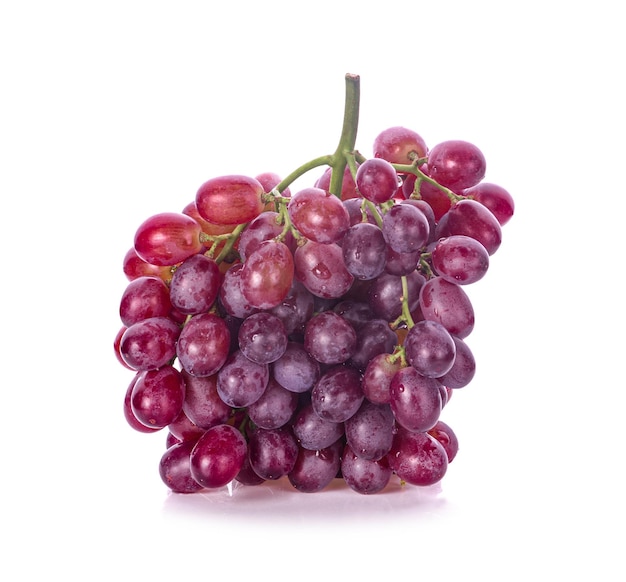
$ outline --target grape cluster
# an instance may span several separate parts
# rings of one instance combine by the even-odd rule
[[[439,418],[454,391],[471,383],[476,363],[466,340],[474,328],[474,312],[465,287],[486,275],[490,257],[501,245],[502,227],[514,214],[513,199],[503,187],[484,181],[486,158],[474,144],[458,140],[442,142],[429,149],[420,135],[404,127],[389,127],[375,138],[372,157],[366,158],[355,150],[342,153],[343,166],[330,156],[326,170],[309,186],[291,194],[291,183],[270,172],[253,177],[238,175],[217,176],[205,182],[182,212],[157,214],[140,225],[122,265],[128,282],[120,300],[121,327],[113,345],[119,361],[135,373],[124,398],[124,417],[140,433],[167,432],[166,447],[158,466],[161,479],[173,492],[186,493],[225,486],[235,480],[247,486],[284,478],[302,493],[320,491],[338,477],[359,494],[382,492],[394,475],[404,483],[426,487],[441,480],[459,448],[454,430]],[[341,172],[340,192],[331,193],[332,172]]]

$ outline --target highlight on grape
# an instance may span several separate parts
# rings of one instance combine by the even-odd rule
[[[440,482],[459,450],[457,435],[441,416],[456,391],[469,385],[477,368],[470,346],[475,317],[467,286],[483,278],[502,241],[502,227],[514,216],[514,199],[504,187],[486,181],[486,159],[476,145],[457,139],[428,146],[415,130],[398,126],[383,129],[375,139],[369,159],[356,150],[360,92],[359,76],[347,74],[343,126],[336,150],[301,165],[283,178],[272,171],[259,175],[210,176],[177,212],[169,211],[149,217],[138,227],[122,265],[127,284],[119,304],[120,328],[113,342],[116,359],[133,373],[123,399],[123,413],[131,429],[144,433],[165,432],[164,452],[156,464],[162,481],[173,493],[191,493],[238,483],[249,487],[284,478],[299,492],[319,492],[338,479],[359,494],[381,493],[395,479],[404,485],[427,486]],[[292,183],[313,171],[316,176],[305,189],[291,192]]]

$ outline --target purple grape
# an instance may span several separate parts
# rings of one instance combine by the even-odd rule
[[[182,370],[182,375],[186,386],[185,399],[183,403],[183,410],[189,419],[201,428],[207,429],[216,425],[226,423],[231,414],[232,408],[225,403],[220,397],[217,391],[217,375],[202,377],[193,376],[184,370]]]
[[[181,373],[171,365],[167,365],[155,370],[149,370],[141,373],[134,384],[130,398],[131,407],[133,415],[138,421],[150,428],[164,428],[176,419],[181,412],[185,395],[185,385]]]
[[[241,283],[241,277],[244,264],[238,263],[229,268],[225,274],[219,292],[219,298],[220,304],[226,313],[240,319],[244,319],[250,315],[259,311],[259,309],[251,305],[242,292]]]
[[[283,323],[286,332],[288,336],[303,329],[305,323],[313,316],[314,310],[314,297],[311,293],[301,282],[293,280],[290,291],[281,303],[271,309],[270,312],[280,318]]]
[[[311,404],[316,413],[325,420],[338,423],[344,422],[357,412],[364,398],[361,387],[360,374],[356,369],[345,365],[338,365],[331,368],[322,375],[313,388],[311,395]]]
[[[268,429],[274,429],[283,426],[290,421],[297,408],[299,399],[297,394],[288,390],[280,385],[273,377],[270,377],[267,387],[259,399],[249,405],[247,411],[250,418],[255,425],[261,428]]]
[[[390,405],[398,424],[410,431],[421,432],[431,429],[439,419],[442,407],[442,402],[439,383],[434,379],[423,376],[414,368],[410,366],[400,369],[392,378],[390,386]]]
[[[386,487],[392,475],[392,471],[386,456],[378,460],[370,460],[361,458],[354,453],[349,445],[346,445],[343,452],[341,466],[341,473],[344,480],[352,490],[365,495],[378,493]]]
[[[149,276],[143,276],[130,281],[122,294],[119,311],[121,320],[124,326],[128,327],[142,320],[153,317],[168,316],[172,308],[168,287],[161,278]]]
[[[399,253],[413,252],[418,250],[427,244],[430,236],[428,220],[422,211],[418,208],[410,204],[396,204],[390,208],[388,212],[383,215],[382,233],[387,244],[394,250]]]
[[[432,265],[438,275],[452,283],[463,285],[471,284],[481,279],[487,272],[489,265],[489,254],[483,245],[475,239],[464,235],[452,235],[438,241],[432,252]]]
[[[350,227],[341,241],[341,246],[346,269],[358,280],[370,280],[375,278],[383,272],[385,268],[387,246],[382,231],[378,226],[365,222],[360,222]]]
[[[327,486],[334,480],[338,473],[341,465],[341,450],[343,447],[342,441],[338,441],[328,447],[318,450],[311,450],[300,447],[296,461],[292,469],[288,474],[288,479],[295,489],[301,492],[310,493],[317,492],[323,489]]]
[[[349,363],[359,370],[364,371],[370,361],[376,356],[380,354],[391,354],[394,350],[398,342],[398,337],[395,332],[391,329],[387,321],[377,318],[364,323],[359,329],[357,335],[357,344],[356,349],[351,358]]]
[[[182,330],[177,344],[176,351],[180,363],[183,369],[191,375],[200,377],[214,375],[224,364],[230,351],[231,340],[228,326],[222,318],[212,313],[203,313],[191,317]]]
[[[346,362],[355,352],[357,345],[357,335],[351,324],[340,315],[333,311],[325,311],[314,316],[306,323],[304,335],[304,347],[308,353],[320,363],[331,365]]]
[[[417,322],[408,332],[405,338],[404,345],[405,352],[408,363],[412,366],[423,376],[437,378],[447,373],[453,366],[456,354],[455,342],[450,334],[443,325],[437,322],[428,320],[423,320]]]
[[[216,262],[212,259],[202,254],[198,254],[190,257],[177,267],[170,282],[170,297],[172,304],[181,314],[198,314],[208,311],[217,298],[222,280],[222,275]]]
[[[449,388],[456,389],[464,387],[468,385],[474,377],[476,368],[475,359],[472,352],[466,342],[456,336],[452,336],[455,346],[456,355],[453,366],[448,372],[439,378],[440,382]]]
[[[437,276],[428,280],[420,289],[419,306],[424,319],[435,321],[443,325],[451,335],[464,339],[470,334],[474,326],[474,311],[470,299],[462,287]]]
[[[159,466],[159,475],[166,486],[176,493],[194,493],[203,489],[203,486],[194,479],[191,474],[191,468],[190,457],[192,449],[195,445],[195,441],[187,441],[175,444],[167,449],[160,459]]]
[[[402,279],[400,276],[383,273],[374,280],[368,292],[368,301],[374,312],[377,316],[389,322],[393,321],[401,315],[402,311],[402,299],[403,295],[402,284]],[[420,290],[426,281],[425,277],[416,271],[406,274],[408,291],[408,305],[411,312],[419,306]]]
[[[176,343],[181,332],[180,327],[171,319],[167,317],[152,317],[137,322],[126,329],[120,340],[120,354],[124,362],[131,368],[138,371],[157,369],[169,363],[176,355]]]
[[[220,397],[226,404],[235,408],[241,408],[249,406],[258,400],[264,392],[269,382],[269,369],[267,364],[258,364],[248,359],[241,351],[237,350],[229,356],[227,360],[217,374],[217,390]]]
[[[255,473],[265,480],[276,480],[292,471],[296,462],[299,449],[295,437],[288,426],[275,429],[256,429],[249,437],[248,446],[249,462]]]
[[[293,392],[300,393],[306,392],[311,389],[320,376],[320,364],[311,356],[307,352],[302,344],[295,342],[289,342],[282,356],[272,364],[272,370],[274,378],[278,381],[281,386]]]
[[[248,317],[242,322],[238,332],[238,346],[247,358],[259,364],[269,364],[282,356],[287,346],[288,340],[287,334],[281,319],[277,316],[267,312],[259,312]]]
[[[299,445],[303,448],[313,450],[319,450],[330,446],[344,435],[344,423],[327,420],[319,416],[310,403],[301,408],[294,419],[292,425],[293,432],[298,441]]]
[[[442,444],[427,432],[412,432],[400,427],[395,434],[392,449],[386,457],[391,468],[399,478],[411,484],[419,486],[427,486],[432,485],[440,481],[446,473],[448,465],[447,454]]]
[[[357,457],[369,460],[378,460],[388,453],[391,447],[395,425],[395,417],[388,404],[374,404],[366,400],[361,405],[359,409],[352,417],[345,421],[345,433],[347,443]]]
[[[314,295],[324,298],[339,298],[346,294],[354,281],[354,277],[346,268],[341,247],[335,243],[325,244],[312,241],[308,241],[303,245],[298,247],[294,254],[295,268],[295,277]]]
[[[375,404],[385,404],[389,403],[391,398],[390,391],[390,387],[391,381],[396,372],[401,368],[401,361],[398,357],[392,362],[389,357],[389,353],[384,352],[371,358],[365,369],[362,380],[362,389],[367,400]]]
[[[195,444],[190,455],[191,476],[202,486],[208,488],[217,488],[225,486],[236,478],[243,466],[248,447],[245,439],[241,432],[229,424],[222,424],[210,428],[205,433]]]

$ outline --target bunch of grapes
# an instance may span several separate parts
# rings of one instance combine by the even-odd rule
[[[215,176],[204,183],[182,211],[153,215],[139,226],[122,266],[128,282],[120,300],[121,327],[113,345],[120,363],[135,372],[124,397],[124,416],[133,429],[146,433],[165,430],[167,437],[158,473],[173,492],[188,493],[223,487],[235,481],[250,487],[285,477],[300,492],[317,492],[339,478],[359,494],[382,492],[392,478],[420,487],[440,482],[459,448],[456,434],[440,417],[454,391],[467,386],[475,374],[475,361],[467,341],[474,327],[474,312],[465,287],[485,276],[491,256],[501,245],[502,227],[514,213],[513,199],[503,187],[484,181],[486,160],[476,145],[458,140],[441,142],[429,149],[419,133],[404,127],[388,127],[377,136],[369,159],[355,149],[359,88],[359,76],[347,75],[344,127],[336,152],[305,164],[282,180],[277,174]],[[309,171],[322,167],[312,185],[291,193],[290,185]]]

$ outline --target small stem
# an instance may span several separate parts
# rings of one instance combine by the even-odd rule
[[[245,223],[237,226],[227,238],[223,248],[215,259],[216,263],[220,264],[230,253],[235,243],[247,225],[249,223]]]
[[[404,274],[401,278],[402,286],[402,316],[406,322],[409,330],[415,325],[411,314],[409,309],[408,300],[408,282],[407,278]]]
[[[283,179],[275,188],[279,192],[281,193],[297,179],[309,171],[317,167],[324,165],[332,165],[334,158],[330,155],[325,155],[316,158],[300,166]]]

